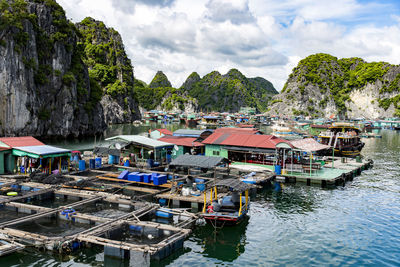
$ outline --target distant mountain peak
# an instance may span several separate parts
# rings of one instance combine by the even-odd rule
[[[172,87],[172,86],[166,75],[161,71],[158,71],[154,77],[149,85],[150,88],[165,87]]]

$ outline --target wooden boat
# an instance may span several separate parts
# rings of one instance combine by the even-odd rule
[[[237,179],[224,179],[215,184],[214,191],[212,188],[210,194],[211,198],[210,200],[211,204],[207,206],[206,193],[204,193],[204,206],[201,215],[206,221],[206,222],[211,224],[215,227],[222,227],[226,225],[236,225],[243,221],[247,216],[250,206],[248,189],[254,188],[254,185],[245,183]],[[218,186],[229,189],[229,194],[222,197],[218,198],[217,191]]]
[[[360,155],[362,149],[364,145],[360,138],[360,129],[352,124],[348,123],[335,123],[327,129],[329,131],[319,133],[318,140],[321,144],[328,145],[334,148],[334,155],[337,156],[354,157]],[[330,156],[333,153],[329,152]]]

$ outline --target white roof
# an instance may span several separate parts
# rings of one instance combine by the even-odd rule
[[[105,139],[107,141],[116,141],[120,140],[126,142],[130,142],[144,145],[149,147],[156,148],[169,146],[173,146],[175,145],[169,143],[156,140],[142,136],[138,135],[120,135],[116,136]]]

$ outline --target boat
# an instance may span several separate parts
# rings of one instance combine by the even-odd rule
[[[214,190],[211,188],[211,204],[207,206],[206,193],[204,193],[204,206],[201,215],[207,222],[215,227],[219,227],[236,225],[242,222],[247,216],[250,206],[248,189],[255,188],[253,184],[245,183],[237,179],[223,179],[216,184]],[[229,193],[220,197],[217,194],[217,188],[222,188],[228,188]],[[215,197],[213,201],[213,196]]]
[[[290,127],[283,121],[278,121],[271,127],[273,131],[272,134],[273,135],[279,138],[280,138],[288,140],[302,139],[303,137],[301,133],[295,129],[291,127]]]
[[[360,132],[361,132],[359,128],[350,123],[333,123],[326,132],[321,132],[318,137],[318,140],[321,144],[328,145],[334,148],[334,155],[337,156],[351,157],[355,157],[360,155],[361,151],[365,144],[361,140]]]

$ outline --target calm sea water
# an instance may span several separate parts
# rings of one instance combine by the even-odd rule
[[[253,197],[249,220],[236,227],[225,228],[216,232],[209,226],[198,226],[184,244],[184,249],[160,262],[152,262],[152,266],[268,266],[283,265],[306,266],[326,265],[333,266],[400,266],[400,133],[384,129],[382,139],[366,139],[362,155],[375,161],[374,169],[365,171],[353,181],[335,189],[324,189],[302,185],[286,185],[282,193],[271,190],[263,190]],[[63,257],[37,251],[33,250],[0,258],[0,266],[103,266],[104,262],[109,266],[127,266],[123,263],[104,259],[101,249],[87,249],[71,256]],[[126,126],[109,130],[109,135],[120,134],[136,134],[148,127],[136,128]],[[57,142],[59,146],[63,145],[70,148],[75,144]],[[93,140],[81,140],[80,144],[90,145]]]

